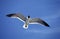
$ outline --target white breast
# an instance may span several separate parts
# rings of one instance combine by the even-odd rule
[[[29,22],[30,18],[28,18],[24,24],[23,27],[24,29],[28,29]]]

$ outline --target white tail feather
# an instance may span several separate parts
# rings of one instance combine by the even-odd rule
[[[23,26],[24,29],[28,29],[28,24],[27,27],[25,27],[26,25],[25,23]]]

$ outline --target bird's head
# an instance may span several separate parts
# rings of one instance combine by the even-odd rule
[[[30,16],[27,17],[30,18]]]

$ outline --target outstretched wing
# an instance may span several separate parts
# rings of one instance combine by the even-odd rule
[[[32,24],[36,23],[45,25],[45,26],[49,27],[49,26],[46,22],[39,18],[34,18],[30,20],[29,23]]]
[[[23,22],[27,20],[27,18],[23,16],[23,15],[19,13],[20,14],[10,14],[6,15],[6,16],[14,18],[18,18],[19,20],[23,21]]]

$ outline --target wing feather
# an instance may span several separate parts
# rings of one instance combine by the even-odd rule
[[[22,13],[17,14],[13,13],[15,14],[10,14],[6,15],[6,16],[14,18],[17,18],[21,20],[26,21],[28,19],[26,17],[21,14]]]
[[[36,23],[41,24],[42,24],[48,27],[50,26],[46,23],[46,22],[39,18],[34,18],[29,21],[29,22],[33,24],[34,23],[38,24]]]

